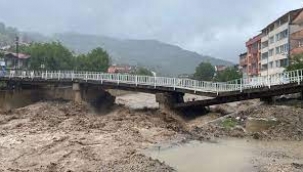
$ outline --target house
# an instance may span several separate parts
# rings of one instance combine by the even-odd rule
[[[225,70],[226,68],[227,70],[227,66],[223,65],[216,65],[215,68],[216,73],[217,72],[221,72]]]
[[[133,67],[127,65],[117,66],[113,65],[115,66],[111,66],[109,67],[107,72],[110,73],[131,73],[133,69]]]
[[[11,47],[10,45],[8,45],[0,47],[0,50],[5,51],[9,50]]]
[[[20,53],[16,54],[18,53],[9,52],[5,52],[4,54],[4,58],[3,60],[5,63],[6,68],[11,69],[24,69],[28,67],[27,64],[28,66],[28,61],[30,57],[31,56],[26,54]]]

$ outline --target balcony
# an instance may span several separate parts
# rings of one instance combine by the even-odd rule
[[[247,66],[247,61],[248,63],[247,59],[241,59],[240,62],[240,66]]]

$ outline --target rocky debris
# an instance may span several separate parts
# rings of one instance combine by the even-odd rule
[[[107,114],[100,115],[92,113],[90,107],[85,104],[78,104],[63,102],[41,102],[22,108],[0,114],[0,170],[9,171],[172,171],[174,170],[163,163],[141,155],[138,151],[152,144],[166,140],[170,140],[178,137],[178,133],[183,133],[183,126],[171,116],[166,116],[156,111],[133,111],[119,107]]]
[[[289,164],[290,163],[286,164],[270,163],[272,164],[269,164],[259,167],[259,171],[262,172],[302,172],[303,170],[303,168],[299,166],[302,164],[293,163]]]
[[[209,137],[230,137],[228,136],[237,137],[247,137],[256,139],[273,140],[303,140],[303,109],[291,106],[269,105],[261,105],[259,106],[251,107],[246,109],[218,119],[205,125],[199,129],[199,132],[205,134]]]

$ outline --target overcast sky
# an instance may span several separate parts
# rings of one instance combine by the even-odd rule
[[[303,4],[301,0],[191,0],[0,0],[0,22],[4,22],[7,25],[15,26],[24,31],[35,31],[46,34],[62,32],[76,32],[90,34],[95,34],[120,38],[139,39],[156,39],[165,42],[178,45],[185,49],[195,51],[201,54],[209,55],[236,62],[239,54],[245,51],[245,42],[248,38],[258,34],[260,30],[273,20],[290,10],[300,8]]]

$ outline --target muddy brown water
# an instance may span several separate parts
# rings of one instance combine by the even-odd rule
[[[249,171],[251,172],[258,171],[257,167],[263,165],[269,164],[273,161],[279,163],[303,163],[303,142],[289,141],[272,141],[268,142],[264,141],[244,140],[236,139],[226,139],[224,140],[219,140],[212,142],[203,142],[193,141],[183,145],[174,146],[162,145],[158,145],[149,149],[144,151],[145,154],[155,159],[157,159],[169,165],[178,171],[183,172],[191,171],[192,172],[210,172],[208,171],[217,172],[238,172]]]

